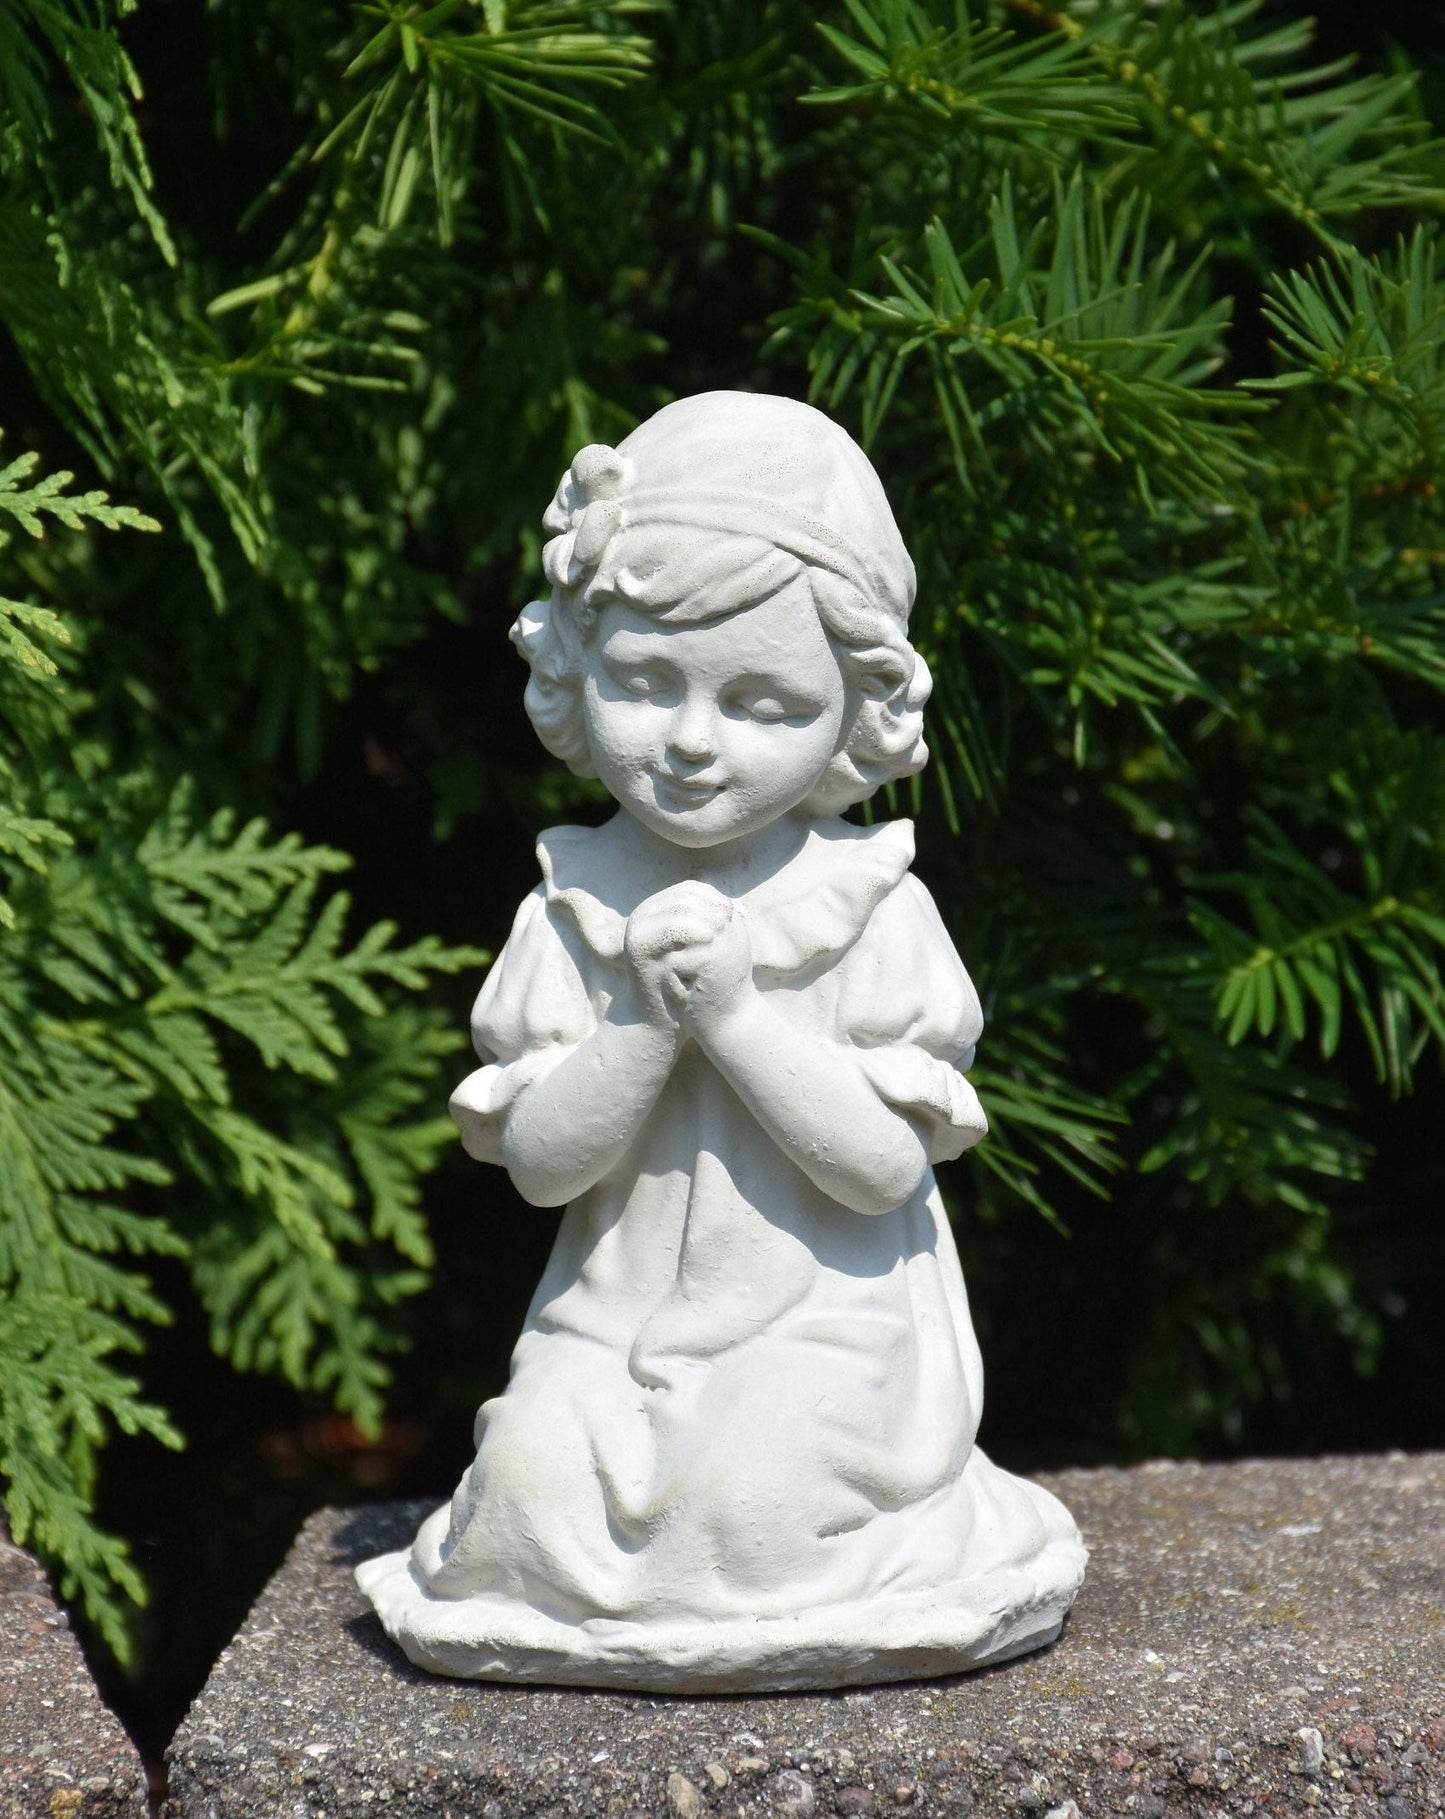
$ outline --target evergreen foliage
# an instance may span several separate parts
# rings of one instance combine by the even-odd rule
[[[135,1570],[94,1517],[99,1451],[111,1429],[178,1441],[135,1353],[182,1270],[223,1356],[320,1392],[375,1427],[402,1308],[431,1260],[419,1184],[448,1136],[441,1106],[457,1018],[411,996],[479,955],[384,923],[349,938],[333,826],[360,703],[400,727],[411,812],[436,835],[414,891],[361,865],[368,902],[473,929],[461,850],[596,805],[525,747],[502,628],[535,579],[539,509],[577,445],[616,438],[665,397],[720,384],[798,392],[839,416],[873,451],[920,571],[916,635],[936,675],[932,766],[891,808],[920,815],[924,869],[983,988],[990,1023],[976,1077],[995,1132],[953,1184],[980,1279],[1017,1268],[1024,1207],[1082,1235],[1108,1226],[1131,1259],[1095,1447],[1219,1445],[1303,1370],[1373,1365],[1413,1287],[1404,1265],[1365,1286],[1351,1260],[1384,1215],[1373,1129],[1397,1099],[1438,1090],[1445,1043],[1444,255],[1445,168],[1412,73],[1333,60],[1295,6],[1143,0],[733,0],[665,9],[636,0],[228,0],[206,9],[74,0],[0,0],[0,313],[14,358],[0,400],[9,465],[0,464],[0,1049],[0,1464],[11,1514],[119,1643]],[[1438,1203],[1412,1269],[1445,1288]]]
[[[259,818],[237,829],[230,808],[198,822],[188,778],[158,802],[153,774],[116,769],[103,745],[71,745],[84,711],[71,697],[53,714],[47,739],[23,738],[3,757],[14,804],[0,825],[9,935],[0,957],[0,1278],[7,1304],[0,1330],[0,1459],[13,1531],[59,1561],[66,1595],[78,1594],[113,1646],[125,1646],[114,1592],[144,1595],[123,1545],[92,1521],[98,1452],[111,1427],[179,1446],[181,1436],[117,1358],[141,1350],[141,1324],[171,1318],[137,1263],[149,1254],[186,1258],[217,1349],[242,1369],[280,1370],[295,1385],[324,1389],[364,1427],[377,1428],[387,1374],[385,1310],[422,1285],[431,1257],[418,1183],[451,1133],[448,1120],[416,1115],[434,1100],[436,1060],[458,1045],[438,1013],[395,1005],[395,993],[483,957],[427,938],[399,947],[387,922],[345,946],[346,894],[318,890],[347,858],[292,834],[273,841]],[[184,1175],[191,1218],[172,1218],[167,1188]]]
[[[104,631],[90,602],[100,585],[92,529],[160,531],[159,521],[96,490],[74,493],[69,470],[37,476],[38,454],[24,453],[0,469],[0,554],[24,597],[0,597],[0,923],[0,1291],[0,1469],[12,1531],[58,1562],[62,1585],[121,1652],[127,1639],[118,1595],[145,1596],[125,1544],[94,1521],[98,1456],[112,1429],[178,1447],[182,1436],[122,1360],[141,1351],[143,1326],[172,1318],[143,1269],[146,1257],[185,1258],[216,1348],[241,1369],[280,1371],[291,1383],[324,1390],[365,1428],[380,1425],[390,1308],[424,1283],[431,1256],[419,1186],[452,1128],[434,1115],[437,1062],[459,1044],[438,1011],[405,1006],[398,997],[485,956],[426,937],[402,946],[388,921],[347,942],[348,896],[325,887],[348,856],[222,806],[205,816],[175,740],[138,742],[130,753],[106,728],[87,675],[105,672]],[[145,453],[204,570],[210,549],[179,486],[185,467],[162,420],[163,358],[154,346],[131,350],[155,380],[154,416],[144,421],[107,353],[135,324],[132,301],[111,271],[96,273],[90,291],[60,249],[80,218],[52,188],[49,216],[31,192],[51,130],[38,37],[62,60],[99,132],[111,181],[170,265],[176,260],[127,104],[136,80],[112,29],[91,28],[64,7],[38,5],[28,25],[7,13],[0,63],[11,89],[3,225],[53,257],[42,274],[10,266],[2,283],[19,304],[15,343],[42,356],[57,408],[93,459]],[[227,501],[236,493],[220,453],[198,445],[197,470],[214,468]],[[116,303],[111,322],[85,319],[87,298]],[[48,548],[47,519],[77,535],[70,547]],[[48,599],[75,603],[78,637]]]

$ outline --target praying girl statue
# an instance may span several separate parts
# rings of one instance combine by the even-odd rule
[[[975,1444],[983,1382],[963,1279],[932,1169],[983,1138],[987,1121],[966,1076],[982,1026],[978,998],[926,888],[913,875],[909,822],[855,825],[843,813],[923,765],[928,671],[906,635],[915,574],[876,474],[851,437],[813,408],[779,397],[718,391],[669,404],[619,444],[579,452],[545,517],[547,597],[525,607],[511,634],[532,671],[525,704],[548,750],[605,786],[618,808],[601,827],[558,826],[538,841],[540,876],[476,1002],[471,1030],[481,1063],[451,1099],[469,1154],[505,1168],[528,1203],[567,1209],[500,1394],[479,1411],[474,1464],[408,1549],[365,1563],[357,1575],[386,1629],[417,1665],[454,1676],[686,1692],[823,1688],[959,1671],[1014,1656],[1054,1639],[1082,1578],[1085,1554],[1072,1517],[1051,1494],[996,1467]]]

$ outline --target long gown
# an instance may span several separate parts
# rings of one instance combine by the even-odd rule
[[[779,1148],[695,1044],[687,1044],[640,1135],[612,1173],[570,1204],[514,1353],[509,1385],[477,1415],[475,1460],[451,1500],[423,1524],[412,1548],[363,1564],[357,1575],[387,1630],[419,1666],[462,1677],[692,1691],[823,1687],[961,1670],[1022,1652],[1054,1637],[1082,1578],[1085,1553],[1070,1514],[1047,1491],[998,1469],[974,1443],[981,1407],[981,1367],[956,1251],[930,1166],[914,1197],[894,1212],[869,1217],[833,1201]],[[911,874],[912,825],[901,821],[863,829],[832,820],[815,823],[796,856],[736,898],[752,941],[755,983],[800,1030],[853,1048],[878,1093],[924,1133],[932,1162],[957,1156],[986,1126],[964,1074],[982,1026],[977,997],[926,890]],[[499,1162],[502,1119],[516,1095],[590,1036],[620,987],[626,915],[657,886],[617,861],[615,824],[551,829],[538,843],[543,882],[526,900],[474,1009],[473,1036],[485,1066],[460,1094],[471,1153]]]

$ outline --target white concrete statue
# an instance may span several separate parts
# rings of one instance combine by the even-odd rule
[[[547,748],[608,788],[620,810],[601,828],[556,827],[539,840],[541,874],[476,1002],[472,1032],[482,1062],[451,1099],[469,1153],[505,1167],[528,1202],[568,1208],[500,1395],[479,1412],[474,1465],[408,1550],[365,1563],[357,1575],[387,1630],[419,1666],[463,1677],[684,1691],[820,1688],[957,1671],[1022,1653],[1054,1638],[1082,1578],[1085,1555],[1074,1521],[1051,1494],[996,1467],[976,1446],[982,1373],[957,1256],[931,1169],[984,1137],[987,1121],[965,1076],[982,1026],[977,996],[912,861],[911,824],[851,825],[840,813],[926,761],[920,720],[931,682],[906,633],[915,575],[877,477],[855,442],[819,412],[789,399],[719,391],[668,405],[620,444],[580,451],[545,517],[548,597],[525,608],[512,634],[532,670],[526,705]]]

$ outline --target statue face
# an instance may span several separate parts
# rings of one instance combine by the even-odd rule
[[[583,706],[591,756],[600,778],[622,807],[659,836],[684,847],[708,848],[755,832],[807,800],[844,739],[848,691],[837,655],[818,618],[806,581],[801,578],[760,604],[710,622],[665,624],[617,600],[603,607],[589,647]]]

